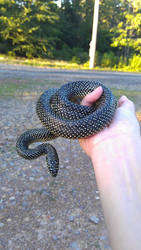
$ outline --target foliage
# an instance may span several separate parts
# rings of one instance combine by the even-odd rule
[[[9,64],[28,65],[33,66],[42,67],[62,69],[89,69],[89,59],[87,62],[79,64],[75,62],[70,61],[58,60],[47,59],[37,58],[29,59],[31,58],[25,58],[15,57],[7,55],[0,54],[0,62],[3,62]],[[141,56],[137,56],[135,53],[130,59],[129,57],[129,61],[128,65],[126,65],[126,61],[124,57],[120,56],[121,57],[115,57],[117,61],[117,65],[116,63],[112,68],[111,65],[107,66],[103,65],[102,67],[101,65],[101,61],[103,61],[104,54],[102,54],[98,52],[96,52],[96,64],[95,69],[100,70],[106,70],[127,71],[141,72]]]
[[[129,59],[129,66],[133,69],[135,70],[138,69],[138,71],[141,71],[141,57],[136,55],[133,55],[133,57]]]
[[[57,19],[56,6],[52,1],[37,0],[31,1],[33,0],[5,0],[7,1],[0,0],[0,29],[1,39],[7,41],[7,44],[9,44],[9,48],[17,55],[31,57],[35,57],[39,55],[42,56],[51,56],[54,45],[56,41],[57,34],[57,30],[55,28],[55,23]],[[51,32],[52,36],[49,36]]]
[[[112,28],[115,27],[117,27],[117,25],[121,17],[120,16],[120,7],[119,0],[114,0],[116,1],[110,0],[102,0],[100,1],[99,14],[99,21],[98,30],[97,47],[98,51],[102,53],[106,52],[110,50],[111,50],[111,46],[112,38],[114,37],[114,33],[112,32]]]
[[[140,53],[141,55],[141,2],[137,0],[127,0],[123,2],[122,9],[123,9],[122,14],[122,19],[117,26],[112,29],[113,32],[114,30],[115,35],[116,36],[112,38],[113,41],[111,45],[114,47],[118,47],[119,48],[124,52],[124,56],[128,59],[131,53],[136,52]]]
[[[114,55],[115,54],[111,51],[107,53],[107,52],[104,53],[101,61],[101,66],[104,67],[112,67],[117,64],[118,60],[118,57]]]
[[[61,0],[61,6],[57,6],[57,0],[0,0],[0,53],[4,53],[13,56],[17,56],[29,58],[45,58],[62,60],[66,60],[74,63],[87,65],[88,63],[89,46],[91,39],[94,0]],[[96,66],[120,68],[125,67],[136,67],[140,67],[140,63],[135,62],[140,60],[141,50],[141,0],[100,0],[99,17],[96,58]]]

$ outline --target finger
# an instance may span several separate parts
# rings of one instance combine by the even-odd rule
[[[123,105],[128,99],[126,96],[121,96],[119,100],[118,101],[118,105],[119,107]]]
[[[135,107],[134,103],[125,96],[124,96],[120,97],[120,98],[118,102],[118,107],[125,107],[133,111],[135,111]]]
[[[81,104],[85,106],[92,106],[94,102],[98,100],[102,94],[103,92],[103,90],[101,86],[100,86],[97,88],[92,92],[86,95],[82,101],[82,103]]]

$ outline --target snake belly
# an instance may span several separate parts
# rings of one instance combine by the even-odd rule
[[[37,102],[36,112],[40,120],[43,125],[43,128],[32,129],[25,132],[18,138],[16,146],[18,154],[24,158],[30,160],[38,158],[42,155],[46,155],[47,166],[52,176],[56,178],[59,168],[59,161],[57,153],[55,148],[51,144],[45,143],[41,144],[34,148],[29,148],[30,144],[39,141],[48,141],[60,136],[66,138],[73,139],[84,138],[97,133],[110,124],[113,118],[117,105],[117,101],[111,90],[98,81],[93,81],[84,80],[80,81],[70,82],[62,86],[58,89],[49,89],[42,94]],[[86,95],[94,90],[101,85],[103,89],[103,93],[99,99],[90,107],[80,105],[81,101]]]

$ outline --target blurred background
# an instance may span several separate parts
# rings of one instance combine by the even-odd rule
[[[20,0],[0,0],[0,45],[1,61],[5,61],[6,59],[4,55],[9,56],[8,62],[16,57],[24,58],[35,60],[26,60],[25,64],[32,64],[40,66],[52,66],[59,67],[57,62],[54,60],[62,60],[66,62],[60,64],[60,67],[71,68],[89,68],[89,48],[91,39],[94,5],[94,0]],[[132,71],[141,71],[141,4],[140,0],[100,0],[99,5],[99,17],[97,37],[97,48],[95,60],[95,67],[117,70]],[[46,61],[51,58],[50,62]],[[22,59],[20,63],[24,63]]]

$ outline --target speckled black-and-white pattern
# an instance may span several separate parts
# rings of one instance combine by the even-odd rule
[[[99,82],[95,81],[89,81],[81,81],[71,82],[64,85],[58,89],[50,89],[46,91],[42,94],[37,102],[36,112],[44,127],[40,129],[35,129],[29,130],[25,132],[18,138],[16,146],[18,151],[19,155],[27,159],[34,159],[42,155],[46,155],[47,165],[52,176],[54,177],[57,175],[59,167],[59,161],[57,153],[54,147],[49,144],[45,143],[42,144],[33,149],[29,148],[30,144],[37,141],[48,141],[60,136],[66,138],[73,139],[84,138],[91,135],[99,132],[105,127],[110,124],[112,120],[117,106],[117,102],[115,97],[109,89]],[[99,100],[95,102],[93,106],[89,107],[80,105],[80,103],[84,96],[91,92],[99,86],[102,86],[103,90],[103,93]]]

